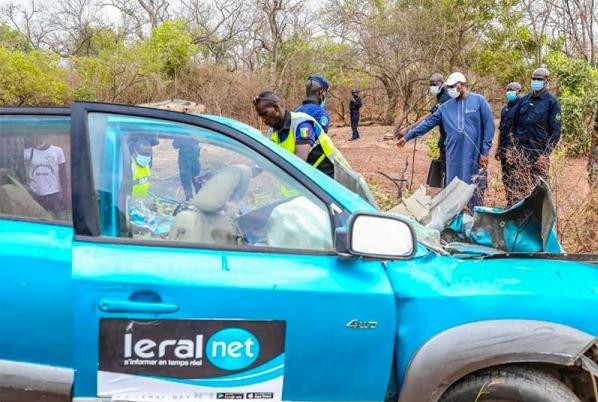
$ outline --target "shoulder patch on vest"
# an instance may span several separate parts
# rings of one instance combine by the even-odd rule
[[[303,138],[310,138],[310,129],[307,127],[302,127],[300,130],[300,137]]]
[[[323,116],[320,119],[320,125],[323,126],[327,126],[329,121],[328,118],[329,117]]]
[[[556,120],[559,121],[561,120],[561,114],[559,113],[557,113],[555,117]]]

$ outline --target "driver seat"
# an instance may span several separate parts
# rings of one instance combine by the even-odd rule
[[[251,169],[244,165],[230,165],[223,169],[208,180],[193,198],[190,204],[187,208],[176,215],[168,235],[168,240],[184,242],[219,245],[238,245],[241,241],[240,235],[233,221],[235,211],[232,207],[231,202],[237,202],[243,197],[248,188],[251,177]]]

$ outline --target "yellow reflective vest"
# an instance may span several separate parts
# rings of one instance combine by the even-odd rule
[[[148,197],[149,191],[149,186],[150,168],[149,164],[143,167],[138,164],[134,159],[132,162],[132,176],[133,183],[131,196],[135,198],[144,198]]]
[[[326,157],[334,164],[335,161],[349,167],[350,166],[345,158],[335,146],[330,138],[324,131],[317,121],[307,114],[300,112],[290,112],[291,116],[291,121],[289,133],[282,143],[279,139],[279,135],[278,131],[271,128],[268,133],[272,141],[291,153],[295,154],[296,146],[296,131],[298,126],[305,122],[312,122],[315,129],[316,141],[312,146],[312,150],[320,144],[324,153],[311,165],[317,168]]]

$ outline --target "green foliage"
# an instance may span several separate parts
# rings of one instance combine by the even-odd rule
[[[98,28],[88,27],[81,37],[77,39],[81,42],[76,46],[76,50],[73,55],[76,56],[96,56],[105,50],[116,50],[124,40],[124,35],[109,28]]]
[[[12,50],[0,47],[0,104],[15,106],[40,106],[65,105],[71,97],[71,92],[66,80],[66,72],[59,64],[59,60],[57,56],[41,51],[24,52],[19,50]]]
[[[160,63],[160,70],[169,78],[174,78],[177,72],[188,64],[191,56],[197,49],[192,42],[192,38],[188,31],[186,23],[181,20],[165,21],[158,27],[153,29],[149,40],[146,45],[147,47],[146,51],[150,52]]]
[[[20,50],[25,52],[32,50],[31,44],[30,43],[26,36],[13,29],[5,24],[0,24],[0,47],[13,50]]]
[[[530,54],[535,54],[536,50],[535,44],[531,39],[531,34],[528,28],[524,28],[517,25],[519,20],[513,16],[507,16],[504,22],[504,28],[490,30],[488,40],[479,46],[472,49],[468,54],[467,58],[473,61],[472,68],[477,74],[483,77],[494,77],[503,88],[510,82],[516,81],[523,82],[528,79],[529,73],[529,69],[528,62]]]
[[[389,195],[388,192],[382,190],[376,183],[372,181],[368,181],[368,185],[375,199],[378,206],[381,211],[387,211],[395,207],[402,202],[399,198],[398,200],[395,195]],[[404,189],[405,193],[408,190]]]
[[[109,42],[95,56],[70,57],[70,63],[78,79],[74,91],[76,99],[118,102],[130,102],[135,103],[147,100],[139,97],[139,94],[147,94],[152,84],[159,79],[161,65],[159,59],[154,55],[146,42],[127,44],[122,39],[114,42]]]
[[[440,136],[440,131],[436,128],[427,136],[426,140],[426,144],[428,148],[428,155],[430,159],[440,159],[440,151],[438,143]]]
[[[371,81],[370,77],[363,72],[355,69],[355,62],[359,57],[356,49],[347,44],[336,42],[327,37],[316,37],[309,41],[305,41],[302,37],[296,36],[285,42],[281,49],[281,56],[279,60],[283,81],[280,89],[283,96],[294,103],[298,102],[304,95],[306,78],[313,74],[320,74],[327,78],[331,85],[331,94],[337,97],[343,93],[349,94],[348,89],[354,86],[367,87]]]
[[[559,52],[552,51],[546,58],[547,65],[552,75],[552,81],[558,82],[559,93],[558,97],[561,103],[562,111],[562,143],[567,146],[569,153],[574,155],[586,153],[590,150],[593,127],[593,119],[595,103],[598,98],[598,68],[591,66],[586,60],[570,58]]]

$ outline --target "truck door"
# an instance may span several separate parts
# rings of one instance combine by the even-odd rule
[[[183,399],[330,400],[384,400],[393,354],[395,319],[393,293],[380,262],[338,258],[331,243],[335,224],[330,213],[331,197],[282,159],[272,148],[250,135],[200,117],[159,110],[111,105],[75,103],[72,109],[74,147],[80,150],[74,169],[74,227],[73,276],[75,397],[112,397],[119,400]],[[286,197],[280,189],[293,190],[293,197]]]
[[[70,182],[67,178],[71,163],[69,134],[70,118],[68,109],[9,108],[0,110],[0,349],[0,400],[36,401],[46,398],[54,400],[69,400],[73,377],[71,352],[72,318],[70,309],[71,293],[71,247],[73,231],[70,225]]]

